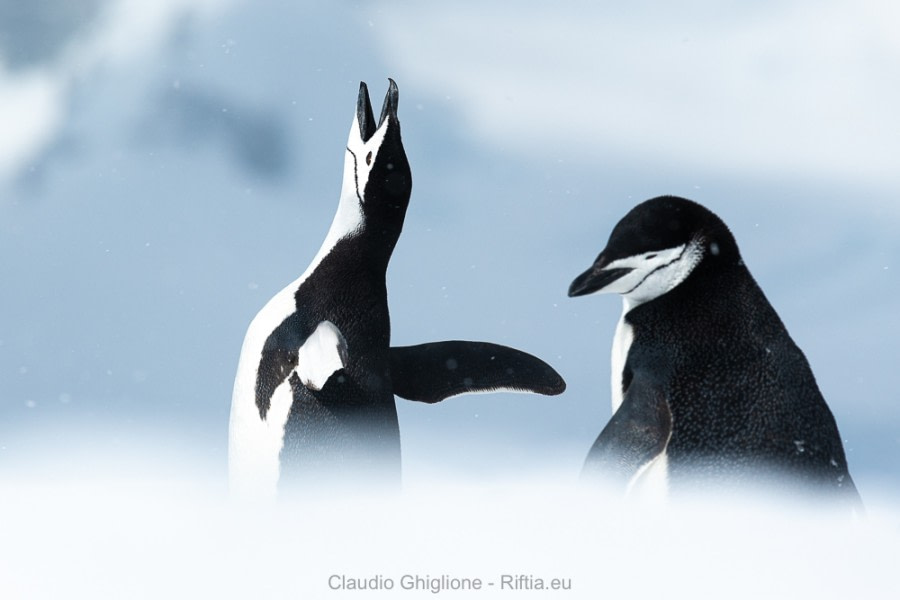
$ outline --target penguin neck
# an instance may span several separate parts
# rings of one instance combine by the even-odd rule
[[[323,242],[314,258],[301,279],[305,280],[318,266],[322,261],[342,239],[352,236],[358,235],[364,226],[364,219],[361,208],[355,197],[350,197],[346,194],[342,194],[335,216]]]
[[[684,253],[690,258],[680,261],[683,268],[667,281],[665,287],[659,286],[656,291],[661,293],[652,296],[636,294],[623,295],[623,315],[644,305],[664,302],[673,296],[681,296],[704,292],[710,284],[741,270],[746,271],[745,267],[735,244],[726,239],[716,242],[711,242],[701,236],[690,242]],[[644,290],[642,286],[638,291]]]
[[[355,246],[353,253],[360,262],[364,262],[376,269],[385,270],[398,240],[403,221],[398,225],[366,214],[355,193],[344,193],[341,198],[330,228],[319,250],[306,272],[310,273],[339,245],[352,242]]]
[[[361,202],[355,193],[347,190],[342,190],[337,209],[328,233],[328,237],[334,237],[338,239],[359,229],[364,225],[365,219]]]

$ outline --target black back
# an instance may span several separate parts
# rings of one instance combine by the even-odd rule
[[[666,448],[670,486],[673,491],[694,481],[753,483],[767,478],[775,483],[858,501],[858,495],[849,473],[839,431],[806,359],[742,261],[735,240],[720,219],[700,205],[680,198],[664,197],[640,205],[617,226],[604,253],[616,258],[699,240],[703,245],[704,257],[684,281],[669,292],[636,307],[624,315],[635,335],[624,367],[623,382],[626,403],[630,392],[646,394],[630,388],[637,382],[664,397],[671,415],[671,437]]]

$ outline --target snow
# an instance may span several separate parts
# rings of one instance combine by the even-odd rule
[[[477,485],[451,479],[412,481],[402,493],[295,499],[252,505],[229,502],[216,482],[197,474],[204,466],[182,463],[173,470],[148,477],[58,477],[51,481],[23,474],[0,483],[0,506],[7,517],[0,549],[0,581],[5,597],[56,598],[127,597],[131,598],[354,597],[354,592],[329,589],[331,577],[392,579],[394,590],[366,591],[365,598],[433,597],[431,590],[401,591],[402,576],[482,579],[483,591],[438,592],[453,597],[508,597],[498,588],[504,575],[523,582],[570,578],[574,597],[771,598],[895,598],[899,589],[895,576],[900,554],[900,516],[893,498],[890,504],[870,503],[868,515],[862,519],[774,503],[718,503],[710,501],[663,509],[631,506],[550,478]]]

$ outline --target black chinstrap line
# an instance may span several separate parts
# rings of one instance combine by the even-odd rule
[[[345,149],[353,156],[354,162],[354,178],[356,194],[361,205],[363,201],[359,191],[358,170],[358,159],[354,152],[348,147]]]
[[[681,259],[691,243],[687,243],[683,248],[679,255],[668,262],[659,266],[648,273],[630,290],[621,294],[624,295],[630,294],[643,284],[652,274],[673,264]]]

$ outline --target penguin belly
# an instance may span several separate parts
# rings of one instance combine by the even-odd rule
[[[388,371],[374,372],[351,369],[336,372],[320,390],[311,390],[295,375],[291,380],[293,403],[285,428],[284,443],[280,454],[281,482],[314,481],[318,484],[396,486],[400,481],[400,436],[397,414]]]

